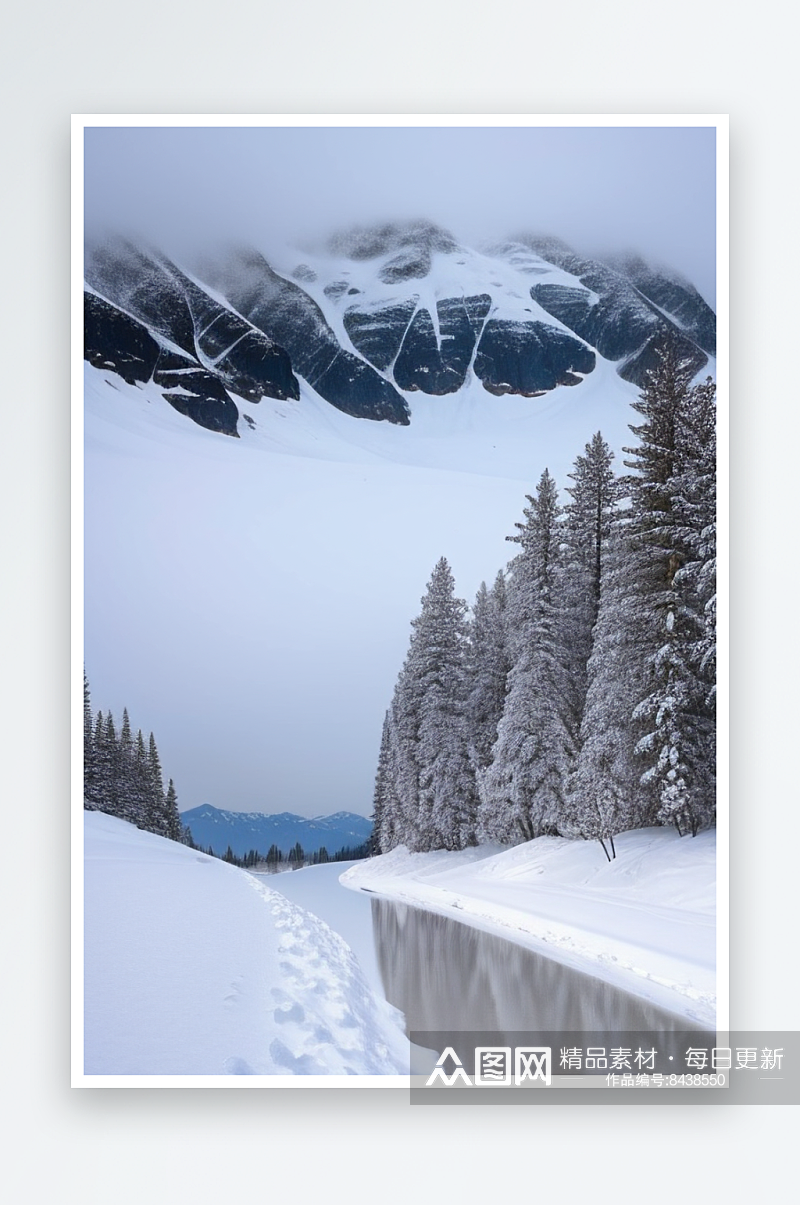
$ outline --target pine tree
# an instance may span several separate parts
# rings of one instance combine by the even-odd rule
[[[99,805],[97,752],[91,707],[89,684],[84,672],[84,706],[83,729],[84,763],[84,809],[89,810],[97,810]]]
[[[652,787],[640,781],[644,766],[637,744],[645,729],[633,715],[645,691],[647,679],[646,650],[636,616],[635,563],[632,559],[626,522],[620,518],[612,531],[604,559],[598,616],[593,635],[592,651],[587,668],[587,690],[574,772],[570,781],[566,834],[600,840],[609,858],[615,854],[614,836],[621,831],[654,823],[657,804]]]
[[[580,665],[585,665],[591,652],[591,634],[598,617],[605,555],[622,489],[615,476],[612,466],[614,455],[598,431],[585,447],[584,455],[576,457],[573,472],[569,475],[574,484],[566,490],[572,500],[566,505],[565,554],[566,599],[571,625],[569,644],[573,652],[574,672],[581,674]]]
[[[387,711],[384,719],[379,756],[374,789],[372,821],[373,827],[369,845],[372,854],[386,852],[400,842],[395,839],[395,819],[398,809],[398,803],[393,793],[394,779],[392,748],[392,724],[391,711]]]
[[[413,758],[418,774],[415,822],[411,848],[419,849],[459,849],[475,843],[477,796],[475,780],[469,761],[466,710],[466,603],[455,596],[453,578],[447,559],[441,558],[433,570],[418,618],[413,621],[414,633],[407,663],[407,687],[414,696],[415,742]]]
[[[180,841],[184,831],[179,814],[176,790],[172,779],[170,777],[164,805],[164,811],[167,830],[166,835],[173,840]]]
[[[445,558],[439,559],[422,600],[421,614],[412,622],[413,634],[384,725],[375,796],[379,827],[377,838],[382,852],[402,843],[415,850],[464,847],[475,842],[476,788],[469,761],[465,697],[466,604],[455,596],[452,574]]]
[[[128,711],[124,707],[119,736],[117,741],[115,785],[116,789],[116,814],[133,824],[138,825],[140,818],[138,792],[139,785],[136,778],[135,747]]]
[[[99,734],[96,728],[97,771],[98,781],[99,810],[123,818],[119,780],[120,757],[116,731],[112,713],[110,711],[105,718],[98,712],[98,722]]]
[[[652,645],[648,657],[649,689],[634,713],[648,728],[637,746],[649,761],[642,780],[656,786],[660,802],[658,818],[692,834],[714,822],[715,809],[715,627],[716,501],[715,386],[710,379],[701,385],[690,385],[690,372],[667,347],[638,408],[647,421],[635,430],[643,443],[631,465],[639,470],[632,496],[633,532],[642,572],[641,608],[649,620]]]
[[[140,728],[134,741],[128,789],[128,808],[133,821],[139,828],[160,833],[160,829],[151,827],[152,783],[147,753],[142,732]]]
[[[467,672],[468,685],[467,710],[470,761],[476,776],[488,767],[505,703],[507,680],[511,665],[506,617],[507,599],[505,575],[500,571],[491,590],[482,582],[477,594],[468,631]]]
[[[512,561],[509,600],[514,662],[508,676],[508,689],[490,766],[478,776],[481,799],[479,830],[483,838],[513,844],[557,831],[565,810],[567,783],[574,751],[574,735],[570,732],[569,685],[559,615],[562,583],[561,512],[553,479],[545,469],[534,496],[528,496],[524,524],[517,523],[518,535],[510,538],[521,545],[521,553]]]
[[[646,661],[648,676],[645,692],[634,711],[634,718],[646,728],[636,748],[647,760],[641,782],[654,788],[659,800],[658,818],[694,832],[713,820],[714,770],[713,690],[710,685],[713,637],[714,449],[714,386],[710,380],[704,385],[692,385],[692,365],[681,358],[675,343],[666,343],[635,407],[646,421],[632,429],[641,443],[631,453],[631,524],[632,548],[636,559],[637,621],[647,646]]]
[[[147,796],[147,827],[149,831],[165,836],[173,836],[168,822],[163,782],[162,770],[153,732],[149,736],[147,762],[148,791]]]

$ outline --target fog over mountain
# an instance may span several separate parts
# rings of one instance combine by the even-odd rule
[[[94,127],[85,133],[85,214],[88,227],[129,228],[171,245],[204,245],[233,237],[268,250],[273,244],[320,245],[336,228],[424,219],[453,231],[455,237],[475,247],[522,231],[556,235],[591,256],[627,250],[666,263],[689,278],[710,305],[715,306],[715,129],[703,127],[362,127]]]

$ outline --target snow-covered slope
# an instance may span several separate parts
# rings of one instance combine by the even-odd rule
[[[617,858],[609,863],[599,843],[544,837],[510,849],[490,845],[458,852],[409,853],[404,847],[357,864],[342,874],[340,882],[351,889],[370,891],[441,913],[503,936],[621,988],[704,1027],[716,1021],[716,834],[712,829],[692,838],[679,838],[672,829],[647,829],[623,833],[615,838]]]
[[[85,863],[84,1050],[86,1075],[398,1075],[407,1072],[407,1047],[398,1013],[371,992],[350,949],[329,927],[244,871],[98,812],[85,813]]]

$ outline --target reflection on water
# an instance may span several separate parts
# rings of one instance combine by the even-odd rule
[[[489,1031],[495,1033],[590,1031],[595,1033],[648,1032],[670,1033],[690,1029],[691,1023],[612,986],[513,943],[442,916],[376,897],[371,900],[376,949],[387,999],[405,1013],[407,1031]]]

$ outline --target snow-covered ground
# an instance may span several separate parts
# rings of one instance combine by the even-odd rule
[[[103,814],[85,812],[84,1069],[86,1076],[227,1076],[231,1075],[389,1077],[407,1073],[407,1043],[402,1030],[402,1016],[370,989],[349,946],[323,922],[242,870]]]
[[[626,832],[615,838],[617,858],[609,864],[599,843],[546,837],[509,849],[490,845],[458,852],[410,853],[403,847],[352,866],[340,876],[343,885],[432,910],[520,943],[564,964],[589,973],[702,1026],[713,1026],[716,1018],[716,832],[681,838],[670,827]]]

